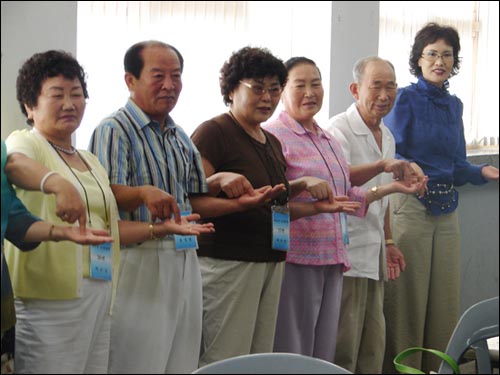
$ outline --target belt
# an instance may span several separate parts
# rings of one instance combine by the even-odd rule
[[[457,192],[453,184],[437,183],[429,187],[422,199],[422,201],[429,211],[436,213],[435,210],[446,211],[455,206],[456,206],[457,196]]]

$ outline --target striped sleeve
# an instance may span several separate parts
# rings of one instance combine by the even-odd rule
[[[106,118],[100,123],[94,131],[90,140],[89,147],[89,151],[96,155],[100,162],[107,172],[111,184],[128,185],[128,176],[130,148],[130,143],[127,139],[126,133],[117,126],[117,122],[112,118]]]
[[[185,146],[185,148],[189,150],[189,154],[190,165],[186,166],[189,168],[188,181],[188,193],[193,194],[208,193],[208,186],[206,181],[206,177],[204,171],[201,155],[199,151],[192,141],[182,129],[178,127],[178,134]]]

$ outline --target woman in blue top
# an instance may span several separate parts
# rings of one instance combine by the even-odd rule
[[[462,117],[463,105],[460,99],[448,92],[448,79],[457,74],[460,67],[459,53],[460,49],[459,36],[455,28],[429,23],[416,34],[409,61],[411,73],[418,78],[418,82],[399,90],[392,112],[383,119],[395,137],[397,157],[417,164],[429,178],[427,192],[422,198],[399,194],[391,198],[393,238],[404,254],[408,267],[398,280],[386,285],[385,314],[387,321],[387,342],[383,373],[395,372],[392,360],[399,352],[409,347],[420,346],[444,351],[457,321],[459,309],[460,273],[460,246],[459,225],[457,216],[458,194],[454,187],[470,183],[478,185],[500,178],[498,169],[488,165],[472,165],[467,161]],[[415,355],[405,363],[428,373],[431,369],[437,371],[440,361],[437,357]]]

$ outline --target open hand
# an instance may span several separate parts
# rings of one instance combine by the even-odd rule
[[[326,200],[317,201],[313,203],[316,209],[320,213],[333,213],[338,212],[353,213],[361,207],[361,203],[356,201],[349,201],[349,197],[345,196],[337,196],[333,198],[333,202]]]
[[[73,227],[67,226],[67,227],[61,227],[62,233],[60,240],[69,240],[79,244],[86,245],[95,245],[109,242],[113,242],[113,237],[110,236],[108,231],[106,230],[88,228],[88,227],[83,230],[80,228],[75,226]],[[53,231],[57,231],[58,226]],[[56,233],[53,234],[58,238]]]
[[[154,232],[161,233],[161,237],[162,237],[168,234],[189,235],[199,235],[203,233],[210,233],[215,231],[213,223],[209,223],[199,224],[194,221],[200,220],[200,215],[196,214],[190,214],[181,218],[181,223],[179,224],[172,219],[168,219],[154,225],[158,227]]]
[[[388,275],[388,280],[393,280],[397,279],[400,275],[400,273],[404,271],[406,266],[404,256],[397,246],[395,244],[391,244],[386,246],[386,256]]]
[[[254,196],[247,193],[237,198],[240,205],[246,209],[256,207],[270,202],[276,198],[281,194],[287,190],[284,184],[279,184],[272,187],[268,185],[254,190]]]
[[[428,177],[424,176],[423,178],[414,178],[408,187],[403,181],[395,181],[391,183],[395,187],[395,191],[402,193],[409,194],[413,194],[417,193],[421,197],[422,197],[427,185]]]

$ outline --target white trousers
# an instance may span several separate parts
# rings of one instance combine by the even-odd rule
[[[109,312],[111,299],[112,285],[108,282],[84,278],[82,282],[82,297],[77,299],[63,300],[15,299],[17,320],[16,329],[16,347],[14,367],[16,373],[30,373],[93,374],[106,373],[108,365],[110,337],[110,317]]]
[[[120,273],[112,316],[110,359],[108,373],[189,373],[197,369],[201,339],[202,299],[201,276],[196,252],[192,250],[184,251],[175,251],[173,240],[148,241],[134,248],[125,248],[121,249]]]

